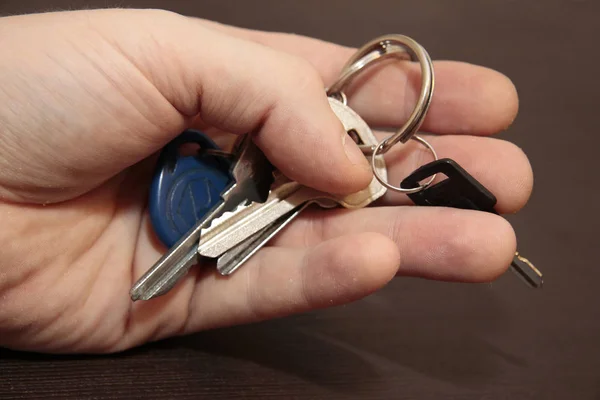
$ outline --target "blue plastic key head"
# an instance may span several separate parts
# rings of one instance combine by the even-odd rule
[[[163,148],[159,157],[150,190],[149,197],[149,207],[152,226],[159,239],[165,246],[170,247],[176,243],[212,208],[220,201],[220,195],[233,180],[230,174],[231,162],[224,157],[200,151],[192,155],[185,155],[181,153],[182,146],[191,143],[199,145],[202,150],[210,149],[220,150],[216,144],[207,136],[199,131],[186,130]]]

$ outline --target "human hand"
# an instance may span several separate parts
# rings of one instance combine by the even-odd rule
[[[347,194],[364,188],[372,178],[369,166],[352,141],[341,142],[346,135],[329,106],[323,89],[334,81],[353,49],[298,36],[240,29],[157,10],[98,10],[18,16],[0,19],[0,102],[0,213],[3,223],[0,238],[0,346],[46,352],[113,352],[162,338],[212,328],[267,319],[355,301],[379,289],[396,276],[414,276],[449,281],[482,282],[493,280],[508,268],[516,247],[512,227],[500,216],[465,210],[412,207],[406,197],[390,192],[376,206],[358,210],[309,210],[231,277],[223,278],[208,266],[194,268],[170,293],[149,302],[130,302],[129,288],[165,251],[153,234],[145,206],[155,153],[187,127],[201,128],[225,147],[235,135],[259,129],[254,139],[274,165],[290,178],[319,189]],[[532,186],[532,173],[526,157],[514,144],[487,137],[508,127],[518,113],[517,93],[508,78],[489,69],[461,63],[436,62],[436,91],[423,129],[436,134],[429,139],[441,155],[455,159],[497,195],[499,212],[515,212],[527,202]],[[372,126],[399,126],[411,111],[420,87],[418,64],[396,63],[376,70],[351,96],[350,105]],[[409,145],[396,147],[386,155],[390,182],[397,182],[428,159],[427,153]]]

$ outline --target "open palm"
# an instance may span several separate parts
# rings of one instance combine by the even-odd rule
[[[102,10],[19,16],[0,19],[0,50],[6,56],[0,68],[0,127],[0,213],[3,222],[0,236],[0,345],[21,349],[55,352],[113,352],[165,337],[222,326],[266,319],[353,301],[376,291],[397,275],[475,282],[492,280],[507,269],[516,245],[510,225],[499,216],[461,210],[411,207],[407,198],[390,192],[376,206],[358,210],[309,210],[231,277],[220,277],[211,266],[196,267],[171,293],[148,302],[130,302],[129,288],[166,250],[155,238],[147,212],[148,188],[157,151],[187,127],[201,127],[225,147],[235,135],[256,130],[255,140],[272,162],[289,177],[322,190],[350,193],[363,187],[372,179],[368,165],[353,143],[342,145],[343,129],[330,110],[323,89],[333,81],[353,50],[303,37],[243,30],[160,11]],[[526,156],[510,143],[486,137],[508,127],[517,113],[517,93],[509,80],[495,71],[461,63],[439,62],[435,66],[437,84],[431,110],[423,128],[437,135],[430,139],[440,155],[455,158],[498,196],[500,212],[515,212],[527,201],[533,180]],[[399,62],[377,70],[351,94],[351,106],[373,126],[399,126],[409,114],[419,90],[419,66]],[[391,151],[387,158],[389,180],[396,182],[427,160],[427,154],[410,145]]]

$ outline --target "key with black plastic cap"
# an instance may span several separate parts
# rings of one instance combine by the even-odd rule
[[[421,181],[437,174],[444,174],[447,178],[419,192],[407,194],[416,205],[425,206],[433,206],[475,210],[499,214],[495,209],[497,201],[496,197],[457,163],[450,159],[446,158],[431,162],[421,167],[403,180],[401,184],[402,188],[410,189],[418,187]],[[541,273],[532,263],[517,252],[510,267],[531,287],[538,288],[543,285],[543,278]]]

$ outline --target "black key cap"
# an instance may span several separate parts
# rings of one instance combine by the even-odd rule
[[[422,181],[436,174],[446,175],[447,179],[432,185],[419,192],[407,194],[416,205],[427,206],[436,206],[475,210],[499,214],[495,209],[497,201],[496,197],[457,163],[450,159],[444,158],[422,166],[402,181],[401,187],[408,189],[417,188]],[[533,264],[517,252],[511,264],[512,269],[531,287],[537,288],[543,285],[542,275]]]

